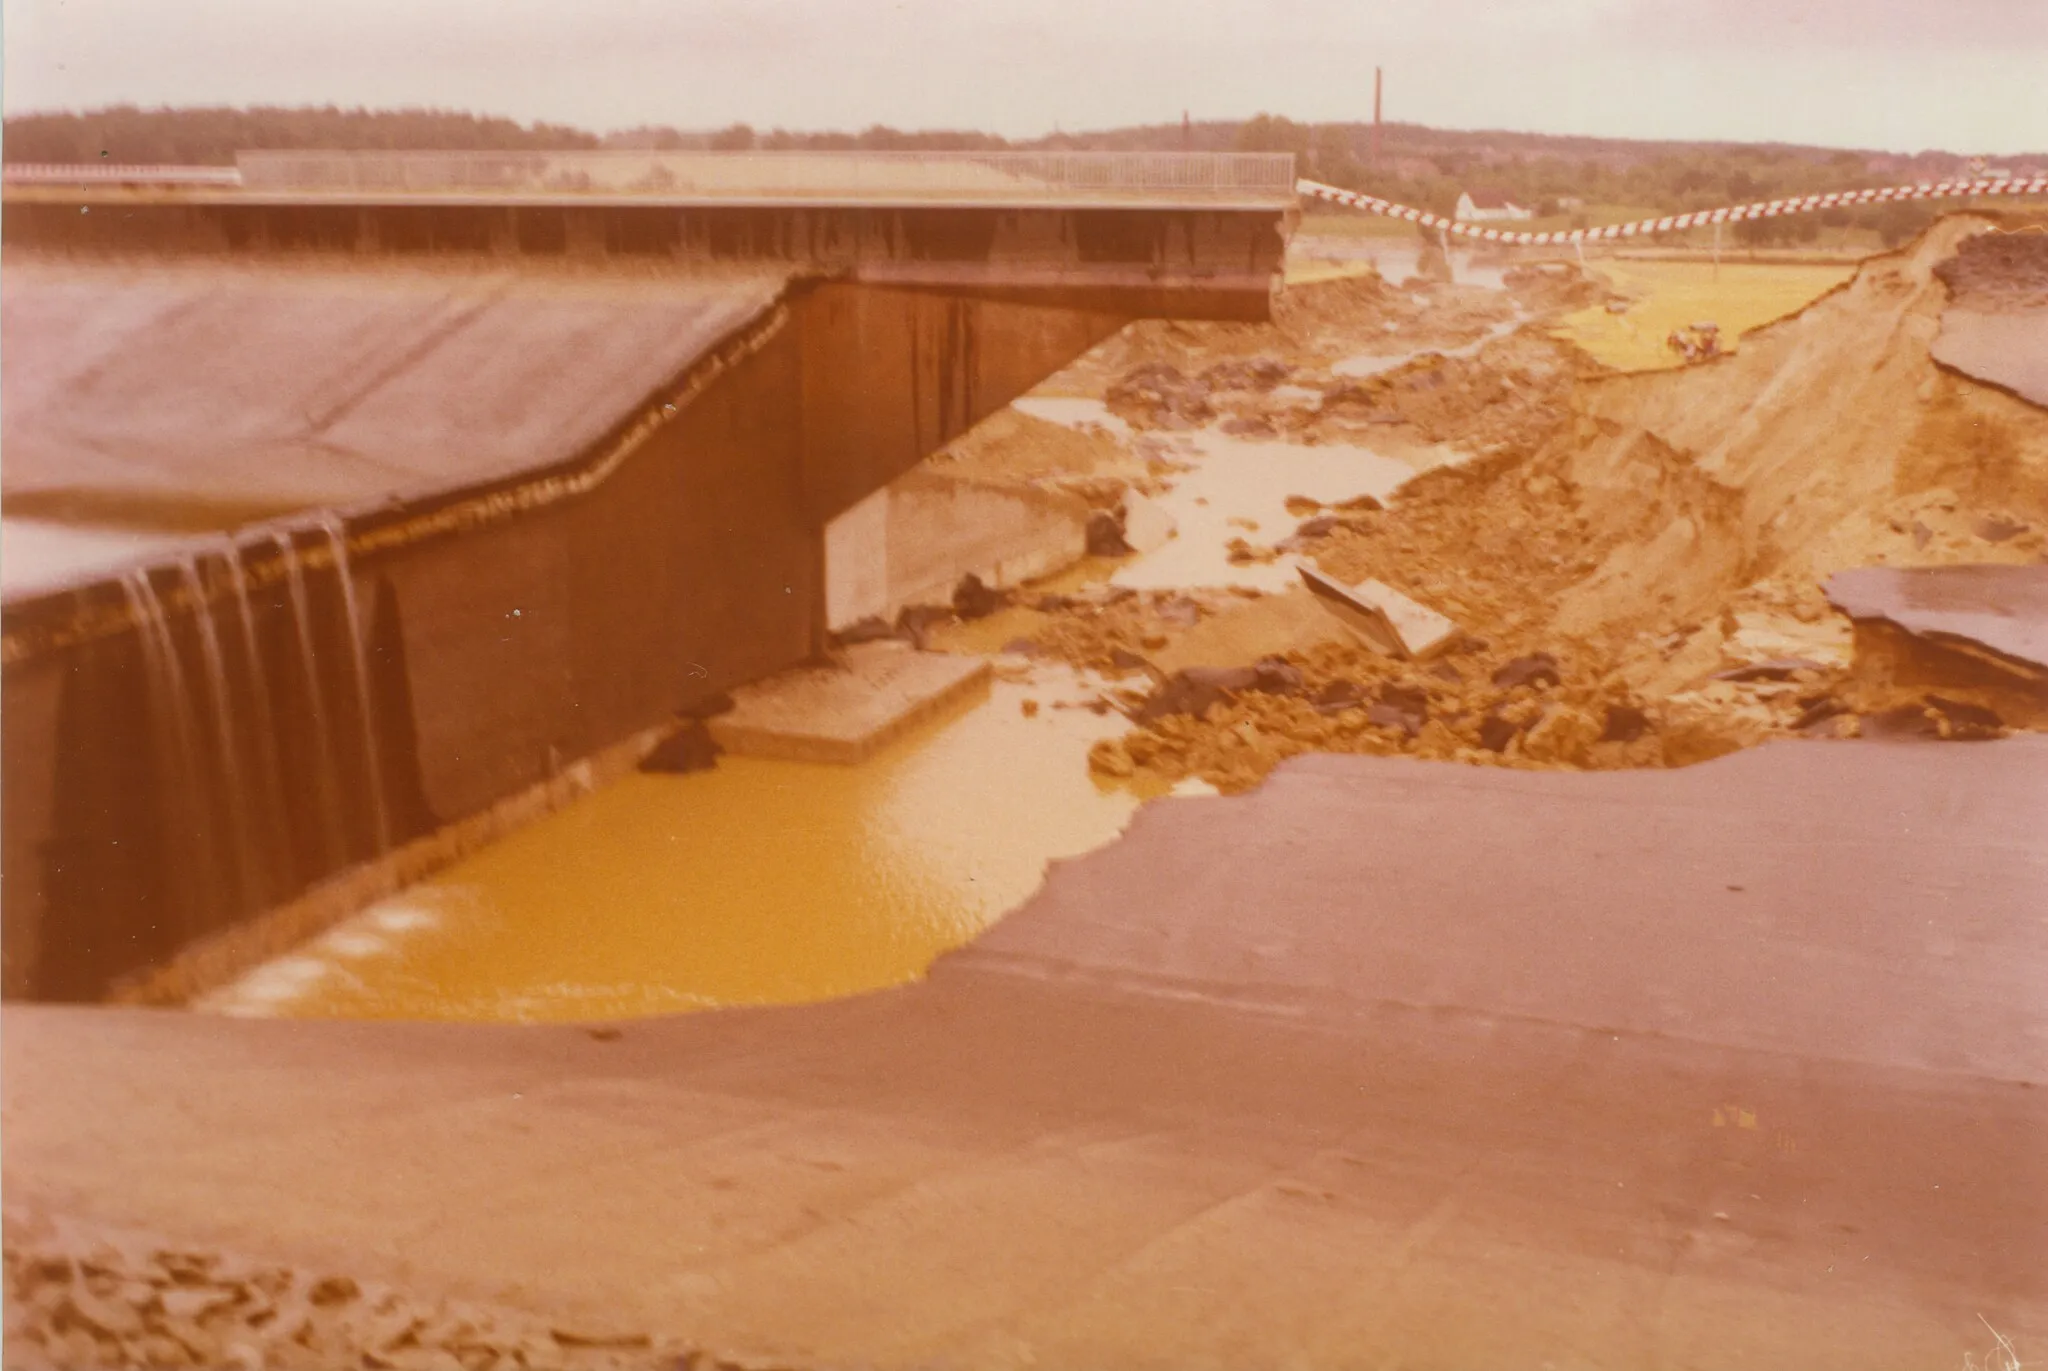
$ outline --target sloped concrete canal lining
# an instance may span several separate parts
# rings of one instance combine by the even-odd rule
[[[789,273],[758,270],[715,277],[443,270],[228,269],[211,262],[147,262],[112,268],[32,261],[9,265],[0,306],[6,336],[4,500],[9,514],[202,530],[318,507],[344,508],[494,480],[565,459],[598,441],[627,412],[777,302]]]
[[[516,276],[458,261],[432,269],[271,259],[231,266],[169,262],[9,263],[8,349],[44,359],[8,376],[8,496],[54,514],[168,518],[210,534],[140,567],[6,598],[5,869],[9,872],[6,994],[89,998],[332,877],[490,810],[716,694],[804,659],[823,641],[824,523],[1124,323],[1124,315],[737,271],[659,274],[527,265]],[[615,310],[627,343],[601,336]]]
[[[806,1008],[643,1021],[613,1033],[475,1026],[221,1020],[161,1013],[10,1006],[4,1018],[9,1204],[50,1208],[227,1248],[662,1333],[778,1366],[1158,1366],[1559,1365],[1594,1367],[1954,1366],[1995,1327],[2025,1352],[2048,1335],[2048,937],[2037,899],[2048,877],[2048,743],[2030,737],[1980,744],[1783,743],[1671,772],[1515,773],[1379,759],[1305,757],[1244,798],[1162,801],[1117,846],[1056,869],[1038,899],[916,987]]]
[[[1897,703],[1902,694],[1935,691],[1927,700],[1960,700],[2014,726],[2037,727],[2048,721],[2048,567],[2036,565],[1963,565],[1915,568],[1864,567],[1838,573],[1825,584],[1830,602],[1854,624],[1854,669],[1859,689],[1875,704]]]

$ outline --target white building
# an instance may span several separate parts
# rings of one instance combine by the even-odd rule
[[[1534,210],[1514,203],[1503,191],[1483,190],[1467,190],[1460,195],[1455,214],[1455,219],[1475,221],[1527,220],[1534,217]]]

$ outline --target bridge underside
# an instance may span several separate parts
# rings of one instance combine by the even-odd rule
[[[811,656],[823,643],[823,525],[1141,313],[1252,318],[1265,314],[1284,247],[1281,211],[1145,211],[782,207],[303,207],[15,197],[7,207],[5,506],[9,521],[135,523],[168,542],[139,581],[117,566],[9,592],[5,603],[6,995],[85,999],[370,861],[559,779],[567,768],[732,687]]]

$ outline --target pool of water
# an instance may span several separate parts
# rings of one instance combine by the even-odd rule
[[[858,767],[723,757],[714,770],[680,776],[636,774],[512,835],[206,997],[197,1008],[225,1014],[526,1021],[611,1019],[713,1007],[812,1001],[915,980],[939,954],[965,943],[1034,893],[1050,861],[1081,854],[1116,837],[1145,795],[1097,782],[1085,761],[1091,743],[1124,730],[1124,720],[1071,707],[1093,698],[1100,685],[1059,665],[1022,666],[1025,679],[996,681],[987,697],[923,728]]]
[[[1159,589],[1242,586],[1277,592],[1297,583],[1298,558],[1289,554],[1270,564],[1232,564],[1228,544],[1240,538],[1255,546],[1268,546],[1289,537],[1306,516],[1289,512],[1285,505],[1290,494],[1333,505],[1365,494],[1383,500],[1426,465],[1381,454],[1363,446],[1328,444],[1316,446],[1235,438],[1211,429],[1175,436],[1173,455],[1189,466],[1157,500],[1176,521],[1176,537],[1117,568],[1111,582],[1136,589]]]

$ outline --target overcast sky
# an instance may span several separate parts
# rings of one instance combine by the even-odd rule
[[[1315,122],[1370,117],[1372,65],[1387,68],[1387,117],[1435,125],[1625,136],[1775,140],[1894,150],[2048,151],[2048,0],[5,0],[5,110],[85,108],[109,103],[427,105],[575,124],[600,131],[651,122],[700,129],[742,120],[761,128],[976,128],[1017,136],[1145,122],[1281,113]]]

